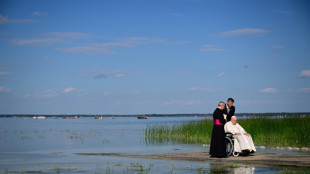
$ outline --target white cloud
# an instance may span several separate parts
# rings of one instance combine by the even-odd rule
[[[216,48],[215,46],[211,45],[203,45],[201,49],[199,50],[202,52],[219,52],[228,51],[225,49]]]
[[[36,21],[29,19],[10,19],[6,16],[0,15],[0,25],[3,24],[10,24],[25,23],[32,23],[36,22]]]
[[[222,72],[217,75],[219,77],[220,77],[224,76],[224,72]]]
[[[51,37],[62,38],[74,38],[72,39],[85,38],[90,37],[91,35],[87,33],[77,32],[49,32],[45,33],[42,33],[39,35]]]
[[[25,39],[15,40],[11,40],[11,42],[13,45],[26,46],[36,46],[49,45],[59,43],[67,43],[66,41],[62,39],[52,38],[38,38],[34,39]]]
[[[210,88],[203,88],[193,87],[186,90],[189,90],[187,91],[196,92],[200,92],[209,93],[213,93],[222,92],[226,90],[223,88],[214,88],[208,87]]]
[[[299,89],[295,92],[302,93],[310,93],[310,88],[302,88],[300,89]]]
[[[283,46],[279,45],[272,45],[271,48],[273,50],[282,50],[283,48]]]
[[[121,78],[127,76],[125,74],[121,73],[116,73],[114,76],[117,78]]]
[[[4,87],[0,86],[0,93],[6,93],[11,91],[11,89]]]
[[[59,50],[65,53],[80,54],[90,55],[91,54],[115,54],[115,52],[114,52],[110,49],[105,47],[93,46],[79,46],[75,47],[65,48],[60,49],[60,48],[56,50]]]
[[[72,43],[72,39],[77,39],[90,37],[92,35],[86,34],[88,33],[74,32],[46,32],[48,33],[43,33],[39,34],[40,38],[19,39],[10,40],[13,45],[26,46],[34,46],[49,45],[63,43]]]
[[[86,76],[91,76],[95,78],[106,78],[110,76],[117,78],[122,78],[128,75],[129,74],[130,74],[129,72],[121,71],[110,71],[94,70],[86,70],[88,71],[83,71],[82,70],[81,75]]]
[[[277,91],[277,89],[275,88],[266,88],[261,90],[258,92],[265,93],[276,93]]]
[[[292,89],[288,89],[287,92],[301,93],[310,93],[310,87],[308,88],[301,88],[296,90]]]
[[[25,97],[38,98],[38,99],[47,98],[53,98],[59,95],[59,92],[58,92],[54,90],[49,89],[49,90],[44,91],[42,92],[38,92],[33,94],[29,94],[25,95]]]
[[[310,78],[310,70],[304,70],[300,73],[299,77],[304,78]]]
[[[64,88],[66,89],[62,90],[63,93],[67,93],[78,92],[82,92],[83,90],[82,89],[78,89],[71,87],[67,88]]]
[[[47,13],[36,11],[35,11],[31,14],[34,16],[46,16],[47,14]]]
[[[265,34],[269,32],[271,31],[269,31],[264,29],[252,28],[242,28],[244,29],[229,30],[231,31],[222,32],[216,35],[221,36],[233,36],[250,35],[258,35]]]
[[[158,38],[138,37],[132,37],[128,38],[117,39],[113,42],[94,43],[81,46],[58,49],[66,53],[81,54],[115,54],[115,53],[112,48],[131,48],[139,45],[143,45],[157,43],[170,43],[165,40],[166,39]]]
[[[52,60],[52,58],[48,56],[46,56],[41,59],[45,60]]]
[[[11,74],[8,72],[0,72],[0,76],[5,76]]]
[[[68,88],[66,88],[62,90],[55,90],[49,89],[45,91],[41,92],[37,92],[32,94],[28,94],[24,96],[26,97],[37,98],[37,99],[50,98],[54,98],[63,94],[67,94],[75,92],[78,93],[85,91],[82,89],[78,89],[71,87]]]
[[[170,100],[172,101],[168,101],[163,104],[166,105],[181,105],[185,106],[192,105],[199,105],[203,103],[203,102],[195,100],[184,101],[178,100]]]

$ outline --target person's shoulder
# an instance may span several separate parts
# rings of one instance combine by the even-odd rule
[[[218,112],[221,111],[219,108],[216,108],[214,112]]]
[[[232,125],[232,122],[230,121],[229,120],[226,124]]]

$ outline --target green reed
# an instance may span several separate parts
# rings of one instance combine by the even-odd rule
[[[242,120],[238,120],[238,122],[247,132],[251,134],[254,141],[255,145],[262,145],[271,147],[275,146],[288,147],[310,147],[310,117],[300,118],[302,117],[292,117],[290,118],[277,119],[263,118],[254,118]],[[213,124],[213,121],[205,119],[200,121],[194,121],[178,124],[172,126],[164,125],[158,125],[148,126],[144,131],[144,138],[147,144],[151,144],[158,143],[179,142],[193,144],[210,144],[211,137]]]

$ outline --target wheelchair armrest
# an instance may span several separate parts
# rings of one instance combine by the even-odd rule
[[[233,133],[229,132],[225,132],[226,136],[232,137],[233,135]]]

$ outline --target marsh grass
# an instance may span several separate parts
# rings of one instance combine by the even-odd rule
[[[284,169],[280,172],[278,173],[283,174],[310,174],[310,171],[301,169],[300,170],[286,169],[287,168]]]
[[[255,145],[262,145],[271,147],[275,146],[288,147],[310,147],[310,117],[292,117],[290,118],[277,119],[263,118],[255,118],[242,120],[238,120],[238,122],[247,132],[251,134],[254,141]],[[177,142],[192,144],[210,144],[211,137],[213,124],[213,121],[205,119],[205,120],[196,121],[192,121],[184,123],[177,124],[172,126],[164,125],[156,125],[148,126],[144,131],[144,139],[147,144]]]

